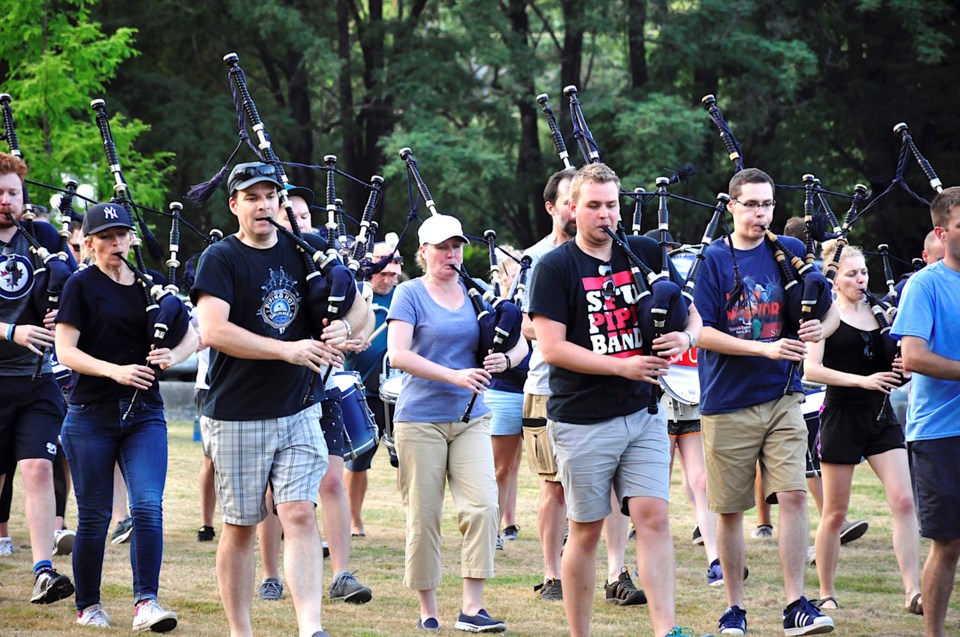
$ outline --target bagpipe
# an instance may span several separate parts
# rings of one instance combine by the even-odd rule
[[[456,270],[465,287],[479,325],[480,332],[476,354],[478,362],[482,365],[483,358],[492,353],[505,353],[514,347],[521,337],[522,312],[518,306],[511,301],[495,296],[489,296],[490,309],[484,303],[484,290],[470,277],[463,264]],[[427,186],[421,175],[416,161],[410,148],[404,147],[398,153],[407,166],[408,179],[412,179],[422,200],[433,216],[440,214]],[[460,418],[465,423],[469,421],[478,394],[474,394]]]
[[[35,215],[27,186],[25,182],[22,189],[23,213],[20,220],[11,214],[7,214],[7,218],[30,244],[30,253],[34,271],[34,282],[31,294],[31,304],[41,323],[48,312],[59,310],[60,296],[67,279],[75,270],[75,264],[69,254],[69,231],[65,221],[59,233],[61,238],[59,251],[52,253],[41,244],[34,223]],[[0,94],[0,109],[2,113],[4,135],[12,155],[22,161],[23,157],[18,140],[11,104],[12,99],[9,94]],[[35,381],[40,378],[44,361],[48,352],[47,348],[43,348],[31,379]],[[8,272],[13,266],[11,253],[7,266]],[[75,193],[76,182],[68,182],[73,184],[72,189]]]
[[[684,330],[689,318],[689,307],[692,301],[693,279],[681,286],[671,280],[668,207],[668,185],[680,181],[693,171],[689,165],[672,177],[661,177],[656,180],[656,191],[648,194],[642,187],[630,192],[621,190],[620,195],[632,197],[634,202],[632,231],[635,235],[640,233],[643,202],[652,196],[658,199],[657,224],[661,256],[660,271],[656,272],[633,252],[621,224],[614,230],[603,228],[614,245],[626,256],[637,293],[635,303],[639,318],[639,327],[644,345],[644,355],[655,355],[651,342],[665,333]],[[571,85],[564,88],[564,95],[568,98],[574,138],[585,164],[601,162],[599,147],[589,130],[578,96],[577,88]],[[571,167],[567,150],[546,94],[542,94],[536,97],[546,117],[558,155],[566,168]],[[651,393],[648,413],[657,413],[659,398],[657,391]],[[690,294],[683,294],[686,288]]]
[[[156,282],[150,274],[129,260],[121,252],[114,255],[125,263],[142,286],[143,290],[148,329],[146,337],[152,349],[172,348],[181,342],[190,327],[190,311],[176,293],[176,286],[163,286]],[[128,420],[137,402],[139,391],[139,387],[134,393],[128,408],[122,416],[122,420]],[[176,280],[176,268],[171,266],[171,280]]]

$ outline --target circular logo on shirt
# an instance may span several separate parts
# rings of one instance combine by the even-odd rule
[[[29,259],[19,254],[14,254],[0,259],[0,298],[7,300],[15,300],[23,297],[32,289],[34,278],[33,268]]]
[[[292,324],[298,313],[300,304],[300,297],[295,287],[296,283],[282,268],[275,272],[271,268],[268,282],[260,288],[265,292],[262,298],[260,313],[263,320],[272,328],[277,330],[281,333]]]

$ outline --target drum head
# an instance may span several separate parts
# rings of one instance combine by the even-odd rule
[[[823,405],[825,396],[825,386],[815,386],[812,388],[804,384],[805,396],[802,405],[802,411],[805,416],[813,414],[818,414]]]
[[[351,371],[341,371],[333,374],[332,381],[336,387],[340,391],[342,398],[359,389],[362,394],[362,384],[361,379],[358,373]]]
[[[700,386],[697,368],[683,365],[670,365],[668,375],[659,379],[665,393],[678,402],[688,405],[698,405],[700,401]]]
[[[398,397],[399,397],[403,382],[406,375],[401,373],[392,376],[381,383],[379,390],[380,399],[390,404],[396,404]]]

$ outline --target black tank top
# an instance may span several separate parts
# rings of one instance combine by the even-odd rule
[[[890,362],[885,354],[884,339],[879,328],[868,331],[861,330],[847,323],[841,321],[837,330],[825,342],[823,365],[834,370],[866,376],[879,372],[890,370]],[[882,392],[852,387],[827,386],[824,405],[838,407],[871,406],[880,407],[885,396]]]

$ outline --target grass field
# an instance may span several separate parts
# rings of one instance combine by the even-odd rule
[[[194,538],[200,522],[197,501],[197,477],[202,455],[199,443],[192,442],[192,422],[170,426],[170,464],[165,501],[165,556],[161,579],[160,603],[178,612],[181,620],[175,635],[227,635],[227,627],[217,592],[214,569],[215,543],[197,543]],[[363,607],[325,601],[324,626],[335,637],[414,635],[418,611],[415,592],[402,587],[404,517],[395,483],[395,471],[381,452],[370,473],[370,490],[365,508],[367,538],[355,540],[352,560],[359,579],[374,589],[374,600]],[[836,635],[922,635],[922,619],[903,612],[903,593],[891,545],[890,521],[879,484],[867,467],[857,470],[850,516],[867,518],[872,526],[865,537],[842,548],[836,594],[844,608],[830,612],[838,624]],[[487,582],[485,607],[507,622],[509,633],[521,635],[561,635],[567,631],[561,604],[538,602],[531,588],[540,581],[542,562],[536,534],[537,483],[523,462],[517,506],[521,537],[497,555],[497,577]],[[10,525],[17,552],[0,560],[0,637],[19,635],[89,635],[98,629],[76,626],[73,598],[46,607],[28,604],[31,586],[29,547],[22,506],[22,493],[18,483]],[[705,582],[706,561],[702,547],[691,545],[692,518],[675,472],[671,518],[676,550],[678,621],[704,634],[712,631],[726,604],[722,590],[708,587]],[[745,585],[751,635],[781,637],[782,582],[775,542],[747,539],[749,578]],[[129,632],[132,615],[128,545],[107,546],[102,591],[103,603],[114,619],[113,633]],[[650,624],[645,607],[612,607],[603,603],[604,552],[601,546],[592,634],[601,636],[650,635]],[[444,581],[439,598],[441,624],[448,635],[459,611],[459,540],[452,503],[448,495],[444,521]],[[296,635],[295,615],[288,592],[280,602],[253,602],[253,622],[257,635]],[[947,619],[947,634],[960,634],[960,602],[954,601]],[[816,597],[817,573],[808,568],[807,597]],[[76,515],[71,493],[67,524],[75,527]],[[61,558],[56,564],[62,573],[72,574],[71,566]],[[811,538],[817,522],[816,510],[811,507]],[[921,542],[921,558],[926,558],[927,542]],[[747,533],[752,526],[752,515],[747,515]],[[634,549],[629,547],[628,562],[633,559]]]

